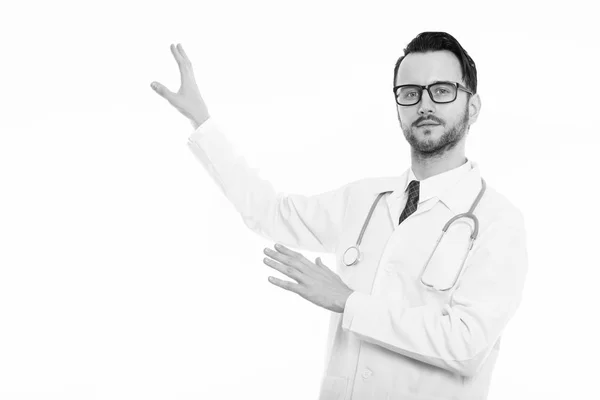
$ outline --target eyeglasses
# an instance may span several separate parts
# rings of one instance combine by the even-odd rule
[[[439,81],[425,86],[412,84],[395,86],[393,89],[397,104],[404,106],[410,106],[418,103],[421,99],[423,90],[427,90],[432,101],[439,104],[449,103],[456,100],[458,89],[462,90],[472,95],[473,93],[464,86],[457,82]]]

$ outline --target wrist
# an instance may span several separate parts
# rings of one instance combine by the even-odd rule
[[[196,129],[209,119],[211,117],[208,115],[204,115],[206,116],[201,116],[192,118],[191,120],[192,124],[194,127]]]

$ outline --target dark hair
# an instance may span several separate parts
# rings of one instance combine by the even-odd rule
[[[397,60],[394,70],[394,78],[393,85],[395,86],[396,79],[400,64],[405,57],[411,53],[423,53],[433,51],[449,50],[457,57],[460,63],[462,72],[462,78],[467,88],[471,90],[474,94],[477,93],[477,70],[474,62],[467,52],[453,36],[445,32],[422,32],[413,39],[404,50],[404,55]]]

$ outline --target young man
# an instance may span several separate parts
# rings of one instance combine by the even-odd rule
[[[296,282],[270,278],[270,282],[332,311],[326,372],[321,385],[321,399],[486,399],[502,333],[519,305],[527,269],[526,235],[523,216],[516,207],[482,180],[478,164],[465,157],[465,139],[481,108],[475,63],[454,37],[444,32],[423,32],[410,42],[394,68],[394,93],[400,126],[411,149],[411,167],[398,177],[361,179],[315,197],[277,192],[269,182],[259,177],[233,148],[206,109],[194,80],[191,64],[181,47],[171,49],[181,69],[182,87],[176,95],[155,82],[151,86],[190,119],[196,129],[189,139],[189,148],[240,213],[248,227],[261,236],[297,249],[337,254],[335,268],[330,269],[317,259],[315,263],[282,245],[265,251],[265,263]],[[469,218],[453,219],[470,210]],[[438,246],[437,242],[443,229],[447,232]]]

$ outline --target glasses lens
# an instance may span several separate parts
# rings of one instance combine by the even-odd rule
[[[409,105],[416,104],[420,99],[420,94],[421,88],[418,86],[405,86],[398,89],[397,96],[397,100],[400,105]]]
[[[442,103],[446,102],[450,102],[454,100],[456,96],[456,86],[450,83],[438,83],[430,87],[430,90],[433,95],[433,100],[436,102]]]

